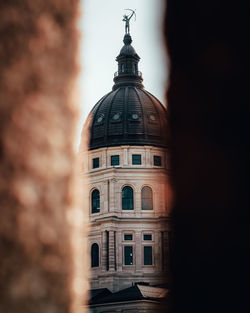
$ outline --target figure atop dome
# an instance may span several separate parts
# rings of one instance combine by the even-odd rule
[[[121,21],[125,21],[125,34],[129,34],[130,32],[130,18],[131,20],[132,16],[135,16],[136,19],[136,16],[135,11],[130,9],[125,9],[128,10],[132,11],[132,13],[131,13],[129,17],[129,15],[125,15],[123,16],[123,20]]]

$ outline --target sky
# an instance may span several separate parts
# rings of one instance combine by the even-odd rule
[[[133,9],[136,13],[136,21],[134,17],[130,20],[130,34],[133,40],[132,45],[141,58],[138,68],[142,73],[144,87],[161,101],[166,106],[166,102],[164,96],[165,91],[164,89],[167,79],[166,66],[167,62],[165,54],[163,37],[161,31],[161,25],[163,17],[164,3],[160,0],[85,0],[81,2],[82,15],[78,26],[81,36],[79,55],[80,71],[78,79],[78,86],[80,98],[80,118],[78,128],[77,145],[79,145],[81,129],[86,118],[92,108],[101,97],[112,90],[114,73],[117,71],[117,63],[115,60],[119,53],[123,45],[123,38],[125,31],[125,26],[122,20],[124,14],[128,14],[131,12],[124,9]]]

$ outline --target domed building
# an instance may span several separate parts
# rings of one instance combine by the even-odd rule
[[[132,46],[132,40],[129,34],[124,34],[124,45],[116,59],[118,63],[118,70],[114,75],[114,85],[111,92],[102,97],[93,108],[88,117],[83,130],[83,140],[89,132],[88,152],[82,152],[84,171],[89,177],[89,209],[90,229],[89,238],[91,261],[91,284],[92,294],[91,307],[93,312],[102,312],[99,305],[124,301],[133,287],[139,295],[151,294],[151,302],[159,301],[166,290],[162,288],[166,282],[167,273],[169,264],[169,245],[171,232],[169,195],[170,191],[169,183],[168,148],[166,134],[167,123],[166,116],[166,109],[157,98],[144,89],[142,75],[138,68],[140,58]],[[156,288],[161,296],[156,299],[152,299],[152,288]],[[136,299],[132,297],[135,304]]]

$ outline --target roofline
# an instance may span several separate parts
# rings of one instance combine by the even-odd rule
[[[119,305],[120,303],[120,305],[125,304],[132,304],[141,303],[143,302],[148,303],[161,304],[162,302],[162,300],[159,301],[150,299],[137,299],[139,300],[134,300],[128,301],[130,300],[124,301],[119,301],[109,302],[94,304],[89,304],[89,307],[92,307],[107,306],[111,304],[115,304]]]
[[[130,142],[127,139],[126,144],[121,143],[121,144],[112,143],[107,145],[107,144],[98,146],[98,144],[95,146],[93,146],[90,142],[88,151],[97,150],[95,149],[113,147],[130,146],[151,146],[161,148],[168,148],[168,145],[166,144],[155,144],[143,142],[141,144],[137,142]],[[146,142],[146,139],[145,140]]]

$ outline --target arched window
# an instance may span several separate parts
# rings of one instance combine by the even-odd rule
[[[142,209],[145,210],[152,210],[153,208],[153,196],[152,189],[150,187],[146,186],[144,188],[143,186],[141,193]]]
[[[125,66],[122,62],[121,67],[121,72],[125,72]]]
[[[97,243],[93,243],[95,244],[92,244],[91,249],[91,267],[98,267],[99,265],[99,247]]]
[[[92,213],[96,213],[100,212],[100,194],[99,190],[95,189],[92,192],[91,197]]]
[[[122,210],[132,210],[134,209],[133,198],[133,189],[131,187],[127,186],[125,186],[122,190]]]

